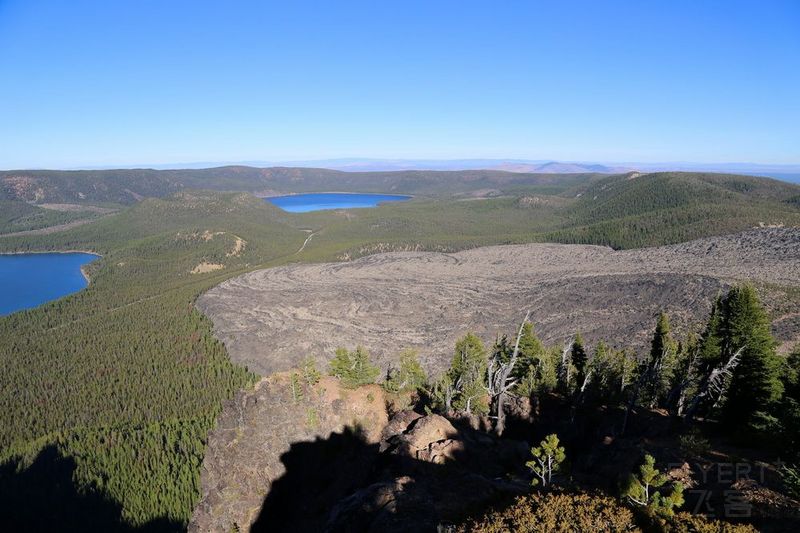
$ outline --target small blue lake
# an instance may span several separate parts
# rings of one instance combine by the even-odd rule
[[[331,209],[358,208],[372,208],[383,202],[392,202],[409,200],[412,196],[398,195],[372,194],[344,193],[311,193],[264,198],[266,200],[288,212],[298,213]]]
[[[37,253],[33,254],[0,255],[0,317],[24,309],[32,308],[83,289],[88,284],[80,269],[84,265],[98,258],[98,256],[86,253]]]

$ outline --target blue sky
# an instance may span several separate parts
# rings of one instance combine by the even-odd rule
[[[517,158],[598,161],[664,161],[800,163],[800,2],[794,1],[466,2],[340,2],[68,1],[0,0],[0,168],[63,167],[204,161],[284,160],[347,157],[400,158]]]

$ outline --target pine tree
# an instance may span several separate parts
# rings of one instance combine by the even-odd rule
[[[679,416],[683,414],[687,399],[693,395],[696,391],[698,356],[699,347],[697,337],[693,334],[689,334],[684,342],[679,343],[677,351],[676,362],[675,368],[670,385],[670,393],[667,399],[666,405],[671,411]]]
[[[321,374],[317,368],[315,359],[312,357],[308,357],[303,361],[301,368],[302,374],[306,384],[312,386],[317,384],[321,378]]]
[[[786,453],[788,459],[796,463],[795,468],[800,467],[800,343],[786,359],[781,375],[784,388],[784,394],[776,410],[780,422],[779,445]],[[800,476],[794,479],[800,481]]]
[[[721,295],[716,298],[714,303],[705,329],[700,339],[698,355],[700,366],[700,371],[704,373],[720,364],[722,356],[722,297]]]
[[[400,354],[400,362],[399,367],[393,367],[389,369],[384,387],[391,392],[398,392],[413,391],[423,386],[427,380],[427,376],[418,359],[417,351],[410,349],[405,349]]]
[[[455,389],[455,394],[453,400],[453,407],[458,410],[483,414],[488,412],[486,385],[488,360],[486,350],[481,339],[472,333],[468,333],[457,342],[450,370],[448,376]]]
[[[558,471],[566,457],[564,448],[560,445],[557,434],[550,434],[541,442],[539,446],[531,449],[532,459],[525,464],[537,477],[532,479],[532,485],[536,485],[541,484],[544,488],[552,483],[552,477],[553,473]]]
[[[514,376],[519,382],[515,389],[516,393],[527,397],[532,394],[552,391],[557,386],[559,365],[561,360],[561,349],[557,347],[546,348],[536,334],[531,323],[525,323],[523,329],[523,334],[520,340],[520,348],[519,359],[516,365]]]
[[[592,383],[591,388],[597,395],[602,403],[613,404],[621,400],[624,392],[635,379],[635,373],[637,365],[636,359],[624,350],[612,350],[602,339],[597,345],[588,366],[592,374]]]
[[[680,507],[684,503],[683,492],[683,485],[679,483],[674,483],[668,492],[662,489],[669,479],[655,467],[655,459],[648,454],[645,458],[644,463],[640,466],[638,475],[632,473],[623,487],[622,495],[635,505],[646,507],[663,516],[672,516],[676,507]]]
[[[530,322],[526,322],[523,326],[523,333],[520,339],[519,350],[519,360],[516,366],[515,375],[519,378],[524,379],[531,374],[535,375],[537,369],[540,365],[542,356],[545,350],[543,344],[536,335],[533,326]],[[513,347],[509,347],[509,357]]]
[[[513,351],[513,347],[506,334],[496,339],[492,351],[492,357],[502,363],[507,363],[511,358]]]
[[[365,384],[374,383],[380,372],[380,368],[376,366],[372,365],[369,354],[363,347],[359,346],[353,353],[344,348],[338,348],[335,353],[335,357],[330,363],[329,374],[339,378],[345,387],[354,388]]]
[[[722,303],[722,319],[721,330],[723,334],[722,352],[729,355],[741,350],[740,362],[735,369],[728,388],[722,414],[723,421],[731,430],[744,427],[756,428],[760,426],[770,405],[780,398],[783,388],[779,377],[781,362],[775,351],[776,344],[770,330],[770,323],[765,310],[761,304],[755,290],[751,285],[746,284],[732,288]]]
[[[662,311],[659,315],[651,346],[651,351],[647,369],[648,374],[644,395],[651,408],[663,401],[668,393],[675,369],[677,351],[675,342],[672,338],[668,315]]]
[[[577,332],[572,345],[571,352],[571,360],[576,370],[576,383],[579,388],[582,386],[586,376],[587,355],[585,350],[580,332]]]

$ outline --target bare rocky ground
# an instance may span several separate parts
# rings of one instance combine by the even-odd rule
[[[347,495],[364,474],[359,469],[369,468],[370,462],[344,461],[356,443],[369,450],[372,444],[376,449],[387,420],[384,395],[380,386],[371,385],[355,390],[342,389],[336,379],[326,377],[314,386],[298,381],[293,383],[291,377],[285,374],[278,374],[262,380],[251,390],[238,392],[234,399],[226,403],[215,428],[209,435],[207,450],[201,471],[201,500],[194,511],[188,530],[192,532],[230,531],[249,530],[262,512],[267,494],[274,490],[279,494],[287,488],[275,485],[276,481],[289,475],[289,484],[296,468],[307,474],[304,463],[310,463],[311,470],[328,469],[331,475],[312,489],[337,495]],[[335,456],[343,453],[342,462],[354,468],[349,474],[333,470]],[[361,432],[357,436],[347,428],[359,427]],[[313,502],[313,495],[309,494],[304,501]]]
[[[264,379],[251,391],[240,391],[232,401],[226,402],[216,427],[210,434],[201,472],[201,498],[189,523],[188,532],[266,531],[329,532],[373,531],[436,531],[437,523],[458,521],[469,507],[482,508],[504,494],[519,494],[528,489],[529,481],[504,481],[504,474],[521,468],[529,449],[524,442],[498,439],[468,427],[457,427],[439,414],[425,415],[408,410],[399,411],[390,421],[384,391],[376,384],[345,390],[335,378],[327,377],[315,384],[293,379],[283,372]]]
[[[377,254],[350,262],[297,265],[252,272],[225,282],[202,295],[197,306],[212,319],[216,335],[224,341],[233,360],[263,375],[291,368],[310,355],[322,361],[332,358],[335,347],[364,345],[385,368],[403,347],[416,347],[425,366],[434,373],[447,367],[457,337],[474,330],[490,343],[498,334],[511,333],[529,308],[538,333],[548,342],[561,344],[579,330],[590,345],[602,338],[616,347],[631,347],[644,354],[658,311],[666,310],[679,331],[701,327],[717,294],[731,284],[746,279],[756,284],[773,316],[775,331],[784,351],[800,338],[800,228],[769,228],[661,247],[621,251],[599,246],[540,244],[482,247],[457,253],[409,252]]]

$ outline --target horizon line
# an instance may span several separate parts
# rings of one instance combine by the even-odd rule
[[[800,172],[800,162],[790,163],[773,163],[746,161],[730,161],[702,162],[687,160],[646,162],[642,161],[576,160],[544,159],[533,159],[516,157],[502,158],[391,158],[369,157],[337,157],[331,158],[257,160],[253,159],[225,161],[188,161],[149,163],[89,164],[78,166],[36,166],[4,168],[0,172],[53,170],[57,171],[126,170],[196,170],[235,166],[246,166],[256,168],[274,168],[278,167],[291,168],[326,168],[326,164],[356,167],[360,164],[385,164],[410,165],[418,168],[394,169],[399,171],[404,170],[504,170],[498,168],[482,167],[437,169],[423,167],[427,164],[478,164],[482,163],[499,165],[508,164],[548,165],[553,164],[577,165],[622,166],[639,166],[645,169],[656,167],[689,166],[706,168],[715,167],[742,167],[740,171],[750,167],[754,170],[771,170],[775,172]],[[340,170],[335,167],[329,170]],[[636,167],[628,170],[638,170]]]

